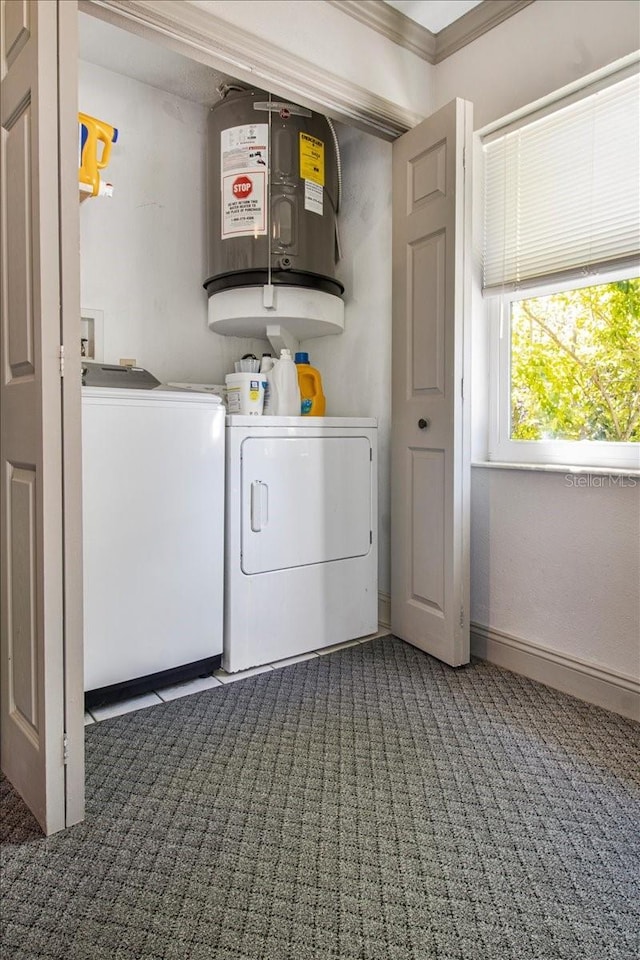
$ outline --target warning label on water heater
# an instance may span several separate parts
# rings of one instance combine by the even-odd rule
[[[267,231],[266,212],[266,190],[268,159],[268,124],[248,124],[223,130],[221,134],[221,238],[265,235]]]
[[[309,180],[323,187],[325,180],[324,155],[324,142],[301,131],[299,137],[300,161],[300,179]]]
[[[313,212],[322,216],[323,214],[323,187],[309,180],[305,180],[305,189],[304,202],[305,210]]]

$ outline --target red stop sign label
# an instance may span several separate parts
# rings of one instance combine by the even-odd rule
[[[250,178],[244,175],[236,178],[233,183],[232,188],[233,195],[238,198],[247,198],[251,195],[253,188],[253,184]]]

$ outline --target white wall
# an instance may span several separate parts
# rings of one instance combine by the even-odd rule
[[[309,351],[312,364],[320,370],[327,399],[327,415],[376,417],[378,421],[379,477],[379,590],[387,594],[390,589],[390,502],[389,463],[391,398],[391,145],[338,123],[337,132],[341,149],[344,188],[340,218],[340,234],[345,256],[336,273],[345,286],[345,330],[343,334],[306,341],[302,348]]]
[[[479,468],[472,471],[472,562],[471,599],[473,620],[570,657],[578,658],[630,677],[640,677],[639,617],[640,613],[640,478],[573,475]]]
[[[268,347],[265,341],[251,341],[211,334],[207,326],[207,296],[201,285],[206,276],[206,220],[205,186],[206,108],[88,63],[80,63],[79,109],[119,127],[119,140],[113,148],[106,179],[114,183],[114,198],[88,199],[81,206],[81,307],[104,311],[104,361],[118,363],[121,358],[133,358],[164,382],[170,380],[224,384],[224,374],[233,370],[233,360],[250,351],[258,354]]]
[[[436,66],[434,110],[457,96],[474,102],[474,128],[478,130],[491,121],[504,116],[634,51],[640,38],[640,5],[634,0],[537,0]]]
[[[599,486],[570,486],[563,474],[473,467],[472,471],[471,590],[472,619],[480,624],[553,650],[637,678],[639,674],[638,585],[640,581],[640,482],[622,488],[608,478],[582,478]],[[477,129],[627,54],[637,47],[640,34],[640,4],[626,0],[538,0],[436,67],[436,105],[441,106],[457,95],[474,102],[474,125]],[[474,300],[474,345],[472,407],[475,433],[473,441],[474,458],[480,459],[486,450],[487,364],[484,307],[476,281]],[[474,208],[475,228],[480,211]]]

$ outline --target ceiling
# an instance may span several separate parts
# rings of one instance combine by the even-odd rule
[[[120,28],[109,24],[90,15],[79,13],[79,42],[81,59],[160,89],[169,91],[177,97],[211,106],[221,98],[216,89],[221,83],[234,82],[229,76],[216,72],[211,68]]]
[[[479,4],[482,0],[384,0],[391,6],[410,19],[436,34]]]

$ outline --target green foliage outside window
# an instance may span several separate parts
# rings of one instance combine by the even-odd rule
[[[511,438],[515,440],[576,440],[640,442],[640,278],[604,284],[515,302],[511,306]]]

